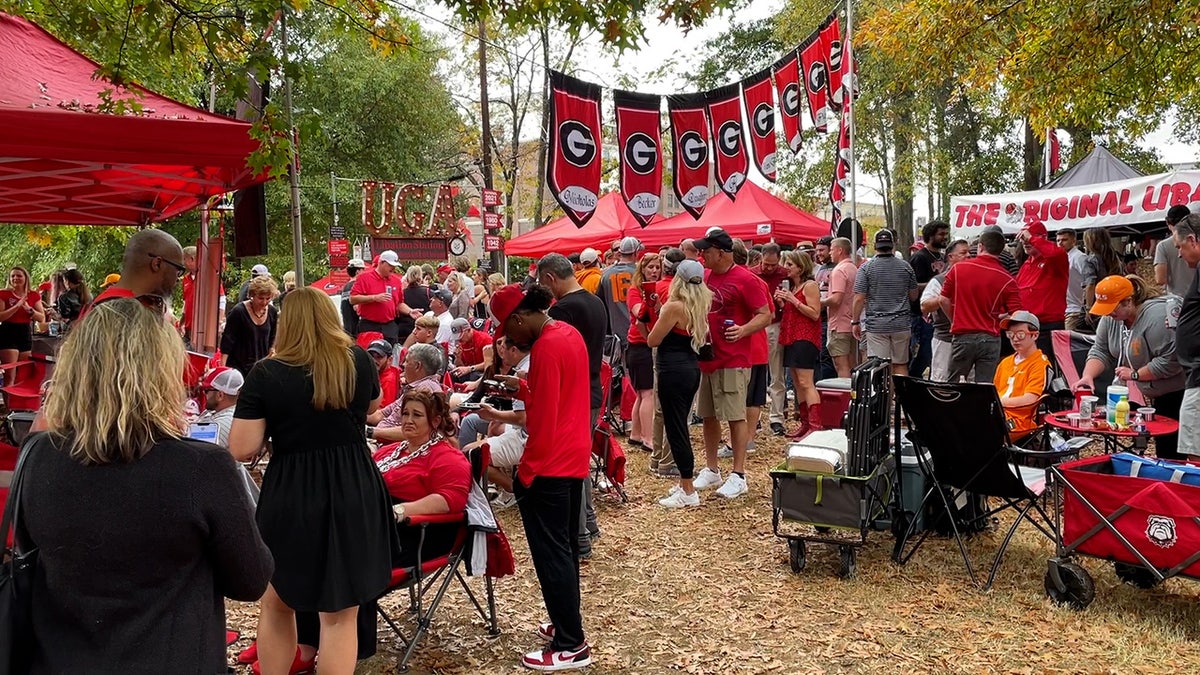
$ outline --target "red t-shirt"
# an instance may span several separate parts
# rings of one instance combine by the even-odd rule
[[[975,333],[985,333],[997,337],[1000,331],[999,320],[1001,315],[1014,312],[1021,308],[1020,299],[1016,282],[996,256],[981,255],[976,258],[962,261],[952,266],[946,275],[942,288],[942,295],[950,299],[953,306],[952,311],[951,334],[956,335]]]
[[[362,319],[377,323],[388,323],[396,319],[396,311],[403,300],[403,292],[401,279],[398,275],[390,274],[385,280],[374,267],[358,274],[351,290],[351,295],[368,296],[383,293],[390,289],[392,302],[370,302],[356,305],[357,311]]]
[[[630,344],[647,344],[647,337],[658,317],[658,313],[654,303],[645,298],[642,289],[631,285],[627,293],[626,303],[630,312],[630,327],[626,338]],[[634,310],[637,305],[649,303],[651,318],[649,324],[640,324],[634,314]],[[645,334],[641,329],[641,325],[645,326]],[[660,295],[660,303],[665,296]],[[656,284],[656,294],[658,293]]]
[[[754,366],[769,364],[769,341],[765,330],[761,330],[751,335],[749,339],[751,340],[751,361]],[[770,291],[768,282],[760,277],[756,277],[761,285],[763,290],[766,294],[767,302],[769,310],[773,317],[779,315]]]
[[[376,463],[384,462],[383,478],[389,494],[400,502],[412,502],[433,494],[441,495],[446,501],[451,513],[463,511],[466,507],[471,477],[470,462],[463,453],[443,440],[432,446],[427,453],[404,463],[387,468],[387,460],[399,444],[384,445],[372,456]]]
[[[0,291],[0,300],[3,304],[4,310],[8,310],[18,305],[21,299],[17,294],[7,288]],[[3,322],[13,324],[27,324],[31,323],[32,315],[32,311],[19,310]],[[35,291],[30,291],[26,293],[25,298],[31,310],[41,301],[41,297],[39,293]]]
[[[524,453],[518,468],[518,477],[526,487],[537,477],[587,478],[589,472],[591,444],[589,367],[585,342],[577,330],[568,324],[557,321],[546,325],[532,347],[528,379],[522,381],[518,396],[526,405],[526,429],[528,436]]]
[[[783,280],[787,279],[788,275],[786,270],[782,264],[777,264],[772,272],[764,272],[761,264],[750,269],[752,272],[767,284],[769,296],[773,297],[774,293],[779,287]],[[782,317],[782,313],[777,311],[773,315],[773,323],[777,323],[781,321]]]
[[[1032,246],[1041,254],[1029,257],[1019,270],[1016,279],[1019,290],[1021,309],[1032,312],[1043,323],[1064,322],[1066,307],[1066,294],[1069,278],[1069,265],[1067,252],[1055,243],[1040,237],[1036,237],[1031,240]]]
[[[460,339],[458,345],[458,353],[455,362],[455,366],[472,366],[480,364],[484,361],[483,353],[484,347],[493,343],[492,337],[483,331],[471,329],[469,333],[471,340]],[[468,334],[464,332],[464,336]]]
[[[714,359],[700,362],[701,371],[711,373],[720,369],[737,368],[750,368],[755,362],[755,348],[751,338],[744,338],[747,342],[732,343],[726,340],[724,322],[731,319],[736,326],[744,325],[751,320],[759,308],[766,306],[770,309],[770,300],[766,291],[766,284],[742,265],[734,265],[722,275],[707,269],[705,275],[706,283],[714,295],[708,318],[710,337],[713,347]]]
[[[382,396],[380,404],[381,408],[390,404],[395,401],[398,395],[400,385],[401,373],[397,367],[388,364],[379,374]]]

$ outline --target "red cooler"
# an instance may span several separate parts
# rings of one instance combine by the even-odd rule
[[[816,387],[821,398],[821,424],[828,429],[837,429],[842,428],[843,418],[849,407],[851,399],[851,378],[831,378],[816,382]]]

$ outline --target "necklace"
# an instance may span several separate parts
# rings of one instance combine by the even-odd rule
[[[406,454],[410,446],[409,441],[403,441],[388,455],[377,462],[377,467],[382,475],[393,469],[404,465],[419,457],[427,454],[434,445],[443,439],[442,434],[433,434],[429,440],[414,451]]]
[[[264,306],[261,311],[253,308],[253,305],[247,303],[247,307],[252,315],[256,318],[260,319],[264,318],[268,310],[268,306]]]

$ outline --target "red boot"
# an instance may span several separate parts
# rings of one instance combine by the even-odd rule
[[[811,430],[811,409],[807,403],[801,402],[797,404],[797,415],[800,425],[795,431],[785,434],[785,437],[791,440],[797,440],[807,435]]]
[[[824,429],[820,409],[822,404],[818,403],[819,404],[813,404],[808,407],[808,423],[811,431],[818,431]]]

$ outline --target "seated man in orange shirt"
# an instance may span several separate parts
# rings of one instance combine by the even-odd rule
[[[1010,432],[1010,439],[1016,441],[1028,435],[1039,427],[1036,418],[1037,408],[1050,377],[1051,361],[1036,347],[1041,325],[1036,316],[1021,309],[1002,321],[1001,325],[1015,352],[1001,361],[998,366],[994,378],[994,384],[999,394]]]

